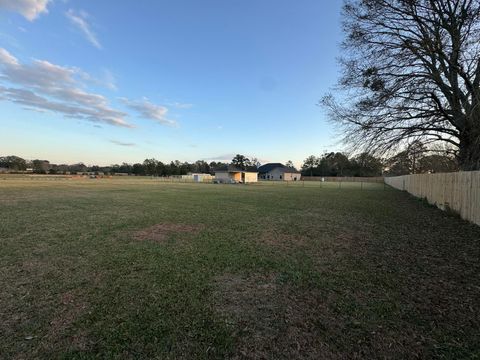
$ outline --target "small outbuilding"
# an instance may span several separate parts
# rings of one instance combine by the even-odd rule
[[[215,182],[232,183],[252,183],[258,181],[258,175],[257,171],[249,170],[244,170],[232,167],[227,167],[229,168],[215,170]]]
[[[295,169],[284,165],[280,163],[269,163],[264,165],[263,165],[258,168],[258,175],[261,180],[269,180],[290,181],[299,181],[301,178],[301,173]]]
[[[206,173],[189,173],[186,175],[181,175],[181,179],[183,180],[197,182],[208,182],[212,180],[213,178],[214,177],[210,174]]]
[[[211,174],[201,173],[193,173],[192,175],[194,183],[195,182],[205,182],[210,181],[214,178],[213,177]]]

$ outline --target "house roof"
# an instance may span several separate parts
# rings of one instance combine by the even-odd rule
[[[248,167],[247,169],[243,170],[236,167],[232,165],[227,166],[229,167],[223,167],[215,169],[213,170],[216,172],[253,172],[257,173],[258,172],[256,168],[255,169],[253,168]]]
[[[241,171],[241,170],[231,165],[224,165],[226,166],[221,166],[214,169],[212,169],[216,172],[222,172],[237,171]]]
[[[292,167],[285,167],[285,171],[283,172],[288,173],[300,173],[298,174],[302,173],[296,169]]]
[[[268,163],[263,165],[258,168],[259,173],[266,173],[276,168],[282,168],[286,167],[282,164],[280,163]]]
[[[267,173],[277,168],[279,168],[285,173],[301,173],[294,168],[290,167],[288,167],[280,163],[268,163],[259,167],[258,170],[259,173]]]

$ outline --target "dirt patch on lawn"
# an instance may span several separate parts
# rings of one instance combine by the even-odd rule
[[[310,253],[316,256],[331,252],[349,252],[352,248],[357,252],[362,250],[369,235],[364,229],[351,229],[332,232],[332,231],[313,229],[308,231],[296,232],[289,232],[283,231],[274,227],[267,226],[265,230],[261,232],[257,238],[257,242],[262,245],[266,245],[281,251],[300,250],[306,250]]]
[[[74,348],[81,351],[86,350],[88,346],[88,342],[86,334],[82,332],[76,332],[72,333],[72,328],[79,317],[86,313],[88,305],[79,295],[72,291],[69,291],[60,295],[58,301],[56,308],[57,310],[54,315],[49,324],[50,325],[49,330],[46,336],[46,344],[54,344],[63,343],[67,344],[70,349]]]
[[[77,296],[72,292],[66,292],[60,296],[59,306],[57,307],[58,311],[55,316],[50,323],[52,332],[55,333],[61,332],[70,327],[78,317],[80,314],[84,313],[87,304],[79,300]]]
[[[197,234],[205,227],[202,225],[189,225],[185,224],[165,223],[161,223],[152,226],[145,229],[140,230],[134,233],[133,237],[137,240],[143,241],[148,240],[148,241],[161,242],[165,241],[169,236],[176,233],[191,234]]]
[[[286,234],[272,229],[268,229],[263,232],[258,238],[258,242],[262,244],[276,248],[280,250],[292,250],[298,248],[305,248],[308,244],[308,240],[305,236]]]
[[[299,358],[306,359],[323,359],[336,358],[335,349],[325,341],[323,329],[329,329],[330,335],[339,334],[341,329],[333,315],[328,309],[326,300],[319,292],[309,291],[296,291],[293,287],[278,283],[274,274],[245,277],[229,274],[215,278],[214,305],[215,311],[225,318],[226,324],[232,330],[236,343],[231,359]]]
[[[415,327],[399,318],[394,322],[372,321],[368,315],[372,304],[368,298],[380,294],[366,294],[359,290],[346,293],[294,286],[278,281],[279,276],[275,274],[244,276],[226,274],[215,278],[213,308],[224,320],[234,339],[233,351],[228,358],[235,359],[344,359],[389,358],[395,353],[397,358],[426,358],[430,357],[425,344],[427,340]]]

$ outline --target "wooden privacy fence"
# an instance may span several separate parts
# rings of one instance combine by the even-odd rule
[[[337,176],[339,177],[323,176],[325,177],[319,176],[302,176],[301,179],[303,181],[322,181],[322,177],[323,178],[325,182],[366,182],[381,183],[385,182],[383,177],[345,177]]]
[[[385,183],[397,189],[406,191],[419,198],[426,198],[428,202],[435,205],[443,210],[451,210],[459,214],[462,218],[470,221],[476,224],[480,225],[480,171],[473,171],[469,172],[442,173],[436,174],[419,174],[385,178]]]

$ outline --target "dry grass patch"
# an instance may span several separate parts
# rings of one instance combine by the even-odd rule
[[[135,240],[145,241],[145,240],[157,242],[163,242],[171,235],[176,233],[189,234],[197,234],[205,227],[202,225],[190,225],[184,224],[164,223],[160,223],[139,231],[135,232],[133,236]]]
[[[47,349],[60,343],[65,343],[65,347],[67,348],[84,351],[88,346],[88,342],[86,334],[82,332],[74,332],[72,335],[71,331],[74,327],[75,322],[83,315],[87,312],[88,304],[82,300],[80,296],[73,291],[69,291],[60,295],[58,301],[56,308],[57,309],[49,324],[49,328],[48,332],[44,338],[44,345]]]
[[[257,239],[257,243],[274,248],[280,251],[291,250],[308,250],[316,255],[320,255],[326,251],[340,252],[344,251],[349,252],[353,249],[357,251],[361,250],[365,245],[370,235],[367,229],[362,226],[357,228],[339,229],[321,228],[316,224],[303,225],[299,231],[290,230],[286,231],[272,226],[267,226],[266,228]]]
[[[326,305],[328,301],[320,292],[308,291],[299,291],[288,285],[278,283],[274,274],[243,277],[237,275],[228,274],[215,278],[214,304],[215,311],[221,314],[232,331],[236,342],[232,359],[244,359],[289,358],[316,359],[334,358],[335,351],[326,340],[323,332],[326,328],[338,334],[341,330],[335,318]]]
[[[393,358],[414,358],[428,357],[424,347],[428,339],[420,335],[415,328],[399,319],[399,323],[391,323],[375,322],[365,317],[370,298],[379,294],[368,294],[358,290],[350,293],[343,293],[298,287],[279,282],[274,274],[243,277],[238,275],[226,274],[215,278],[214,286],[214,310],[222,316],[230,329],[235,342],[231,359],[338,359]]]
[[[261,236],[258,237],[258,242],[265,245],[276,248],[280,250],[292,250],[298,248],[305,248],[308,244],[308,240],[305,236],[287,234],[276,230],[271,228],[270,228],[262,232]]]

